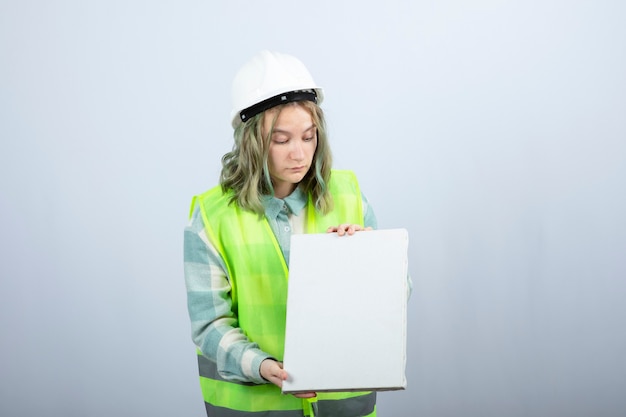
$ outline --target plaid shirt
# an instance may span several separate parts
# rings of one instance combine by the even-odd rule
[[[191,321],[192,339],[205,356],[216,363],[221,376],[227,380],[257,383],[268,383],[261,376],[259,370],[261,362],[271,356],[259,349],[257,344],[249,341],[238,326],[237,318],[232,309],[231,289],[224,262],[215,248],[207,238],[200,210],[196,207],[184,232],[184,269],[189,313]],[[297,187],[294,192],[283,200],[269,196],[264,197],[265,214],[282,250],[288,266],[291,233],[303,233],[304,226],[307,196]],[[377,228],[375,214],[363,195],[364,223],[366,227]]]

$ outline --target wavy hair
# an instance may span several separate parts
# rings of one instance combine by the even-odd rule
[[[262,130],[265,119],[270,113],[266,111],[237,126],[234,132],[234,142],[233,149],[222,157],[222,169],[220,177],[220,182],[223,192],[232,191],[231,204],[235,203],[245,209],[264,216],[264,210],[262,199],[262,195],[275,195],[268,167],[268,156],[272,130],[280,113],[285,106],[294,105],[299,105],[309,112],[317,132],[317,145],[311,166],[299,185],[304,193],[311,198],[314,203],[315,209],[326,215],[333,207],[333,201],[328,189],[328,185],[331,173],[332,157],[327,135],[327,130],[323,111],[318,105],[310,101],[300,101],[280,105],[273,108],[278,110],[274,115],[269,132],[264,135]]]

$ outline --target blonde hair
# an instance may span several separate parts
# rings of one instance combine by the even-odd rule
[[[260,215],[264,215],[264,208],[262,202],[262,195],[274,195],[274,192],[268,167],[268,156],[272,130],[278,116],[284,107],[290,105],[299,105],[308,111],[317,130],[317,145],[311,167],[299,185],[304,193],[311,198],[314,203],[315,209],[325,214],[332,210],[333,204],[328,188],[331,173],[332,159],[323,111],[318,105],[310,101],[299,101],[278,106],[271,108],[277,110],[274,115],[270,131],[264,135],[262,130],[265,119],[268,115],[268,111],[258,114],[246,122],[238,125],[234,132],[234,144],[233,149],[222,157],[222,169],[220,177],[220,182],[223,192],[232,191],[233,195],[230,203],[235,203],[244,209],[252,211]]]

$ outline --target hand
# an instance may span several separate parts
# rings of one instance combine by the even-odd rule
[[[327,233],[332,233],[337,232],[338,236],[342,236],[346,234],[351,235],[358,231],[368,231],[372,230],[372,227],[363,227],[357,224],[342,224],[333,228],[332,226],[327,229]]]
[[[260,370],[261,376],[268,381],[278,386],[278,387],[282,387],[282,382],[287,379],[288,376],[286,371],[283,368],[282,362],[279,362],[272,359],[266,359],[261,363]],[[316,392],[304,392],[302,393],[298,393],[292,394],[298,398],[311,398],[316,397]]]

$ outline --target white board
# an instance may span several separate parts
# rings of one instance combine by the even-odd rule
[[[406,388],[406,312],[408,289],[407,279],[408,267],[408,232],[404,229],[391,229],[355,233],[351,236],[339,237],[336,233],[292,235],[291,242],[284,367],[289,377],[283,384],[282,391],[286,393],[314,391],[389,390]]]

